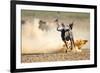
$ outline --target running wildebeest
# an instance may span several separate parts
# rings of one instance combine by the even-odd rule
[[[70,41],[71,44],[70,49],[72,50],[75,46],[72,32],[73,24],[73,23],[70,24],[65,26],[64,23],[61,23],[61,27],[63,28],[58,27],[60,26],[58,22],[58,20],[54,20],[57,22],[58,28],[57,26],[57,31],[60,31],[61,33],[61,37],[63,42],[64,42],[67,49],[69,48],[66,41]],[[66,51],[67,53],[67,50]]]
[[[44,32],[44,30],[48,31],[48,27],[49,28],[46,21],[40,20],[39,23],[39,29],[43,30]]]

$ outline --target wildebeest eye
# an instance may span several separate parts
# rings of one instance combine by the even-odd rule
[[[21,20],[21,24],[25,24],[25,20]]]

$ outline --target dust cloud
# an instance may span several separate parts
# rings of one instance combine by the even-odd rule
[[[50,52],[48,53],[53,52],[59,50],[62,46],[63,42],[61,41],[60,34],[56,29],[56,24],[54,23],[48,23],[46,24],[50,27],[49,28],[48,30],[44,30],[47,28],[43,28],[45,29],[43,30],[39,28],[39,23],[40,19],[36,18],[33,18],[32,22],[26,21],[25,24],[22,25],[22,53],[45,53]]]
[[[21,40],[22,38],[21,42],[22,48],[21,47],[22,53],[52,53],[57,51],[61,49],[63,44],[62,40],[61,39],[61,33],[56,30],[57,28],[57,26],[55,22],[54,23],[55,18],[56,20],[57,12],[42,11],[22,10],[21,15],[22,13],[21,17],[22,23],[21,21],[22,32],[21,30],[22,35]],[[64,24],[68,24],[72,22],[74,23],[73,30],[74,40],[81,39],[89,40],[88,41],[88,43],[83,47],[88,48],[90,48],[90,24],[89,26],[90,22],[90,17],[88,13],[78,13],[62,12],[58,15],[60,16],[59,18],[60,22],[63,22]]]

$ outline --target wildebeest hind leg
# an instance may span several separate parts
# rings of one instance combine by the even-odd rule
[[[71,41],[71,49],[72,51],[75,46],[74,40],[72,38]]]

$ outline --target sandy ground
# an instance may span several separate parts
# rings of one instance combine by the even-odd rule
[[[38,62],[46,62],[50,61],[48,62],[53,61],[68,61],[81,60],[89,60],[90,58],[90,50],[88,49],[82,49],[82,52],[77,52],[69,51],[66,53],[62,52],[58,53],[53,53],[39,54],[22,54],[21,59],[22,64],[23,63],[27,63]]]

